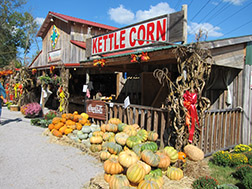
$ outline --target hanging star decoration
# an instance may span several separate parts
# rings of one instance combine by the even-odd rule
[[[54,48],[55,48],[57,42],[59,38],[60,34],[58,31],[57,27],[54,25],[53,24],[52,33],[50,37],[53,49]]]
[[[98,67],[104,67],[105,65],[105,59],[95,59],[93,62],[93,66]]]
[[[139,62],[137,63],[145,62],[149,61],[150,57],[149,57],[147,52],[141,52],[143,53],[138,55],[134,54],[131,54],[131,63],[132,63]]]

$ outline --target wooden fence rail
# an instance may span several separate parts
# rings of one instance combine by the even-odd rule
[[[242,112],[240,108],[235,109],[215,110],[207,111],[204,118],[200,124],[201,128],[201,133],[200,137],[199,146],[204,152],[206,155],[210,155],[214,152],[223,149],[227,149],[241,143],[242,119]],[[159,138],[160,146],[163,147],[166,145],[164,141],[164,137],[166,129],[170,126],[169,123],[169,114],[168,110],[144,106],[136,105],[131,105],[125,109],[121,103],[106,103],[106,122],[113,117],[119,118],[123,122],[127,124],[137,124],[148,131],[155,131],[159,134]]]

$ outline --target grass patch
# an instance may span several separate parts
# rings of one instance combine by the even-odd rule
[[[227,166],[226,167],[218,166],[214,164],[210,161],[208,163],[210,171],[210,176],[215,178],[218,182],[219,185],[224,184],[228,184],[226,183],[237,185],[240,181],[232,176],[233,175],[231,174],[235,172],[235,168],[234,168]]]

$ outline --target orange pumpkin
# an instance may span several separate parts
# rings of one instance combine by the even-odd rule
[[[58,130],[62,133],[65,133],[65,131],[67,128],[67,126],[65,125],[63,126]]]
[[[169,156],[166,155],[166,154],[159,151],[155,153],[160,157],[160,161],[158,165],[158,168],[165,169],[167,169],[170,165],[170,160]]]
[[[61,120],[62,123],[66,123],[67,120],[65,120],[67,119],[62,117]]]
[[[111,174],[118,174],[122,172],[124,171],[122,170],[124,170],[122,166],[119,162],[118,160],[118,156],[116,155],[111,155],[111,157],[107,160],[104,162],[104,169],[106,173]]]
[[[72,132],[74,130],[70,128],[66,128],[64,132],[66,135]]]
[[[65,124],[69,126],[71,125],[75,125],[75,122],[71,120],[67,120]]]
[[[108,183],[109,183],[112,175],[110,174],[105,173],[104,176],[104,180]]]
[[[83,125],[85,125],[87,123],[87,119],[81,116],[79,119],[79,123]]]
[[[186,162],[185,157],[186,159],[186,154],[183,152],[178,152],[178,159],[182,160],[184,164]]]
[[[54,124],[49,124],[48,127],[50,130],[54,129]]]
[[[82,125],[80,123],[76,123],[76,128],[77,130],[81,130],[82,129]]]
[[[53,129],[52,132],[53,135],[58,137],[62,137],[62,133],[59,131],[55,129]]]
[[[55,124],[54,127],[55,129],[59,130],[64,124],[65,123],[59,122]]]
[[[78,122],[81,117],[82,119],[82,116],[80,115],[73,115],[73,121]]]
[[[61,120],[61,118],[59,117],[54,117],[52,120],[52,124],[56,124],[60,122]]]

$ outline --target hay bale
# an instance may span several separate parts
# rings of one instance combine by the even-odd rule
[[[196,179],[201,176],[205,176],[210,175],[210,171],[209,169],[208,162],[207,160],[197,161],[198,162],[187,160],[185,166],[183,170],[184,171],[184,175],[188,177]]]
[[[195,146],[190,144],[189,144],[184,147],[184,151],[188,157],[190,159],[194,161],[196,161],[203,160],[204,158],[204,152],[202,150]]]
[[[95,177],[90,179],[90,181],[83,186],[83,189],[107,189],[109,188],[109,184],[104,180],[104,173],[102,174],[100,174]]]

